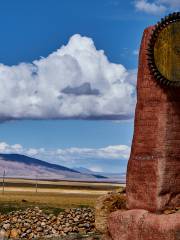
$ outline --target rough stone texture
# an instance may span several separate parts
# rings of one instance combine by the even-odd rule
[[[110,213],[117,210],[117,209],[121,209],[125,208],[126,204],[126,199],[125,194],[113,192],[112,192],[105,195],[99,197],[96,202],[95,211],[95,226],[96,228],[99,232],[104,234],[108,231],[107,226],[107,219]]]
[[[180,88],[172,89],[167,87],[163,87],[158,84],[149,70],[146,53],[147,45],[150,34],[153,27],[150,27],[145,30],[142,41],[140,53],[138,74],[137,93],[137,103],[135,117],[135,124],[133,141],[130,158],[128,165],[127,180],[127,209],[144,209],[155,212],[161,210],[171,207],[180,206]]]
[[[113,240],[180,240],[180,214],[179,212],[167,215],[163,214],[159,214],[151,213],[145,210],[130,210],[126,211],[118,210],[120,211],[112,212],[108,220],[109,230],[111,236]]]
[[[81,239],[84,239],[84,236],[92,236],[99,235],[96,230],[94,224],[94,209],[88,208],[78,208],[66,209],[60,213],[56,216],[53,214],[47,214],[37,207],[32,209],[28,208],[22,212],[21,210],[7,214],[0,214],[0,239],[45,239],[51,237],[61,237],[73,235],[78,235],[82,237]],[[94,238],[90,239],[93,240]]]
[[[127,180],[126,193],[127,191],[127,208],[131,210],[121,210],[111,213],[108,219],[108,233],[104,236],[104,240],[180,240],[180,213],[179,209],[180,205],[180,89],[172,89],[160,86],[149,71],[146,54],[146,50],[151,31],[153,27],[149,27],[144,33],[141,46],[138,74],[137,95],[137,103],[135,117],[135,124],[133,141],[130,159],[128,163]]]

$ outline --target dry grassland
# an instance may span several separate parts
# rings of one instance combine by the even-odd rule
[[[1,185],[0,192],[0,212],[8,212],[14,210],[20,209],[24,209],[30,207],[38,206],[46,211],[54,213],[58,212],[65,208],[80,207],[88,207],[86,206],[94,207],[96,201],[99,196],[108,192],[116,190],[120,188],[120,184],[106,183],[95,183],[83,182],[53,181],[38,181],[38,187],[36,193],[36,181],[34,180],[10,179],[6,179],[5,186],[5,191],[3,195],[2,187]]]

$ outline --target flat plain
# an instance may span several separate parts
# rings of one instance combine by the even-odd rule
[[[30,207],[38,206],[48,212],[57,213],[62,209],[66,208],[89,207],[87,206],[94,207],[96,201],[99,196],[108,193],[106,192],[116,191],[125,185],[117,183],[94,182],[62,181],[35,180],[31,179],[5,179],[4,193],[3,188],[2,180],[1,178],[0,199],[0,213],[6,213],[14,210],[23,209]]]

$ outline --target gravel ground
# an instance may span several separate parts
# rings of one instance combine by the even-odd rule
[[[23,211],[22,210],[18,211],[11,212],[7,214],[0,214],[0,239],[40,239],[59,239],[67,240],[83,239],[90,240],[101,239],[97,232],[94,225],[95,219],[95,214],[93,208],[78,208],[66,209],[61,212],[56,216],[55,214],[49,214],[45,213],[37,207],[33,208],[34,209],[29,208]]]

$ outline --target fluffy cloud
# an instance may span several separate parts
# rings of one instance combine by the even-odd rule
[[[16,66],[8,66],[0,63],[0,86],[1,90],[0,101],[0,120],[19,119],[58,119],[71,118],[94,119],[98,118],[109,119],[126,119],[132,117],[136,100],[134,93],[134,85],[127,79],[136,78],[131,72],[126,70],[124,66],[120,64],[111,63],[107,58],[103,50],[97,50],[92,39],[87,37],[83,37],[77,34],[72,36],[66,46],[63,46],[45,58],[33,61],[31,64],[25,63],[21,63]]]
[[[126,145],[117,145],[109,146],[102,148],[76,148],[74,147],[65,149],[61,149],[61,148],[49,150],[42,148],[37,149],[33,148],[26,149],[21,144],[10,145],[4,142],[0,142],[0,153],[13,153],[22,154],[41,159],[49,162],[58,164],[66,166],[71,168],[74,167],[86,167],[90,169],[101,169],[105,171],[111,171],[112,168],[116,170],[122,166],[125,170],[130,151],[130,147]]]
[[[157,15],[159,15],[165,13],[167,11],[179,11],[180,7],[180,1],[178,0],[155,0],[152,2],[147,1],[149,0],[137,0],[133,3],[135,3],[135,7],[138,11],[142,11],[146,13]]]
[[[161,14],[165,12],[166,11],[166,7],[165,6],[161,4],[157,4],[156,2],[151,3],[146,0],[137,0],[139,1],[135,1],[135,7],[138,11],[142,11],[146,13],[155,14],[155,15],[157,14]]]
[[[17,153],[22,153],[23,151],[23,147],[19,144],[10,145],[4,142],[0,142],[0,153],[12,153],[10,152]]]
[[[79,159],[104,159],[110,160],[115,159],[113,160],[120,159],[126,159],[129,157],[129,153],[130,149],[128,146],[124,145],[116,145],[114,146],[108,146],[104,148],[97,148],[99,149],[93,148],[75,148],[61,149],[57,149],[56,153],[59,158],[64,159],[68,159],[68,162],[71,158],[73,160],[78,158]]]

